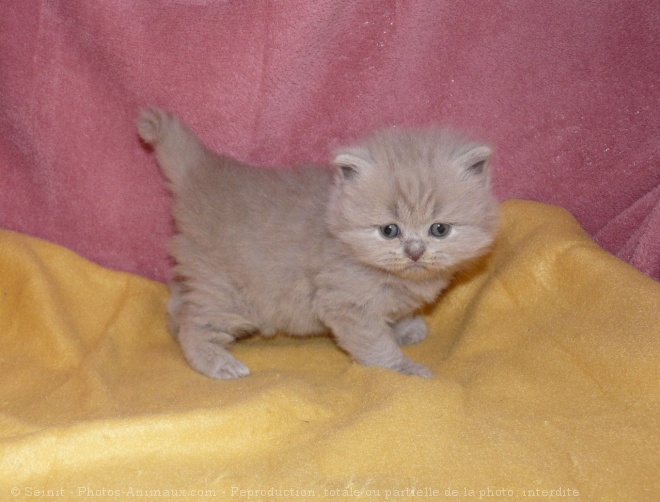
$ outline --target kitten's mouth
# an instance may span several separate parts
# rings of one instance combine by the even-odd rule
[[[417,262],[412,262],[408,263],[403,267],[399,269],[399,273],[404,276],[411,278],[420,278],[427,277],[432,271],[426,266]]]
[[[410,270],[425,270],[428,268],[425,266],[417,262],[410,262],[405,268],[405,269]]]

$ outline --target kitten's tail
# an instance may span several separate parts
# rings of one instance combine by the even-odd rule
[[[174,115],[164,110],[157,108],[146,108],[141,111],[137,121],[138,132],[143,141],[153,147],[159,164],[164,174],[173,185],[178,185],[184,178],[187,172],[206,157],[206,149],[196,136]]]

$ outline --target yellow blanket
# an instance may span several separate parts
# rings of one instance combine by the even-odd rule
[[[21,500],[39,496],[110,498],[240,500],[506,500],[510,499],[628,501],[658,500],[660,492],[660,335],[660,285],[598,248],[565,210],[537,203],[512,201],[503,204],[503,225],[493,254],[459,279],[426,314],[432,331],[427,340],[404,350],[435,372],[430,381],[357,365],[328,339],[257,338],[236,344],[233,351],[252,368],[252,376],[234,381],[213,381],[192,371],[167,331],[165,319],[166,288],[162,284],[99,267],[56,245],[7,231],[0,232],[0,500]]]

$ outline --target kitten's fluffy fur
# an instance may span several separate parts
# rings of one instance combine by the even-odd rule
[[[153,148],[175,198],[174,213],[178,234],[172,239],[170,251],[177,262],[169,307],[172,327],[191,366],[209,377],[225,379],[249,375],[249,368],[226,350],[237,337],[259,332],[267,336],[282,331],[296,336],[332,332],[338,344],[360,363],[391,369],[406,374],[430,377],[430,370],[406,357],[398,345],[414,343],[428,336],[425,321],[414,313],[421,305],[433,301],[464,262],[484,254],[494,240],[498,217],[497,203],[491,192],[487,162],[492,152],[487,146],[465,140],[450,131],[436,130],[417,131],[383,130],[360,145],[338,151],[334,159],[335,170],[311,166],[292,170],[255,168],[209,151],[177,117],[158,109],[144,109],[138,121],[139,135]],[[449,225],[436,227],[435,237],[430,230],[435,222]]]

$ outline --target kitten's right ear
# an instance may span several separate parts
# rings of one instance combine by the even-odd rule
[[[464,180],[472,176],[481,176],[488,184],[490,176],[488,167],[488,163],[493,152],[491,148],[485,145],[472,145],[470,149],[464,152],[458,157],[457,161],[462,165],[465,170],[463,176]]]
[[[360,176],[360,174],[372,168],[372,161],[368,151],[362,148],[353,148],[336,152],[333,162],[333,164],[339,168],[338,170],[342,180],[352,181]]]

